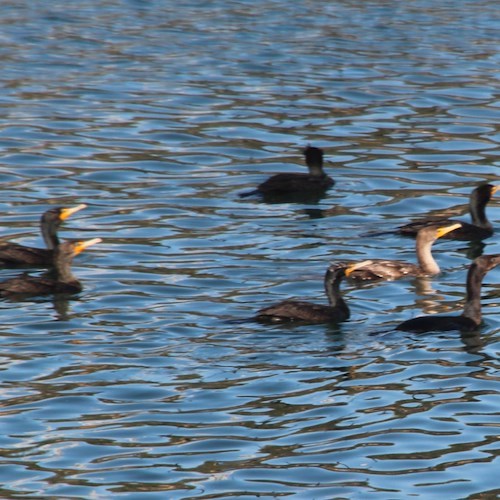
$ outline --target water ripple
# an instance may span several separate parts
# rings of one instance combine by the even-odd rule
[[[1,22],[2,87],[0,128],[3,234],[28,245],[42,245],[38,224],[40,213],[53,205],[87,203],[89,207],[62,226],[62,237],[99,236],[105,241],[75,259],[74,271],[85,287],[77,297],[2,301],[1,354],[2,494],[7,498],[252,498],[399,498],[403,497],[492,498],[497,494],[498,292],[498,269],[488,274],[483,288],[484,322],[480,336],[445,333],[428,337],[393,331],[398,322],[418,314],[459,313],[463,305],[465,272],[473,255],[500,252],[497,235],[481,244],[440,240],[433,249],[444,273],[433,279],[341,286],[352,311],[351,320],[341,325],[276,325],[264,328],[250,320],[258,308],[290,296],[325,303],[322,278],[329,262],[384,256],[414,261],[414,242],[392,234],[372,236],[424,215],[444,214],[466,220],[469,193],[480,182],[498,183],[498,39],[494,6],[486,0],[436,5],[424,0],[399,5],[370,1],[288,3],[281,1],[171,5],[156,1],[97,0],[68,8],[59,2],[36,5],[7,1]],[[267,203],[237,196],[278,171],[305,171],[301,151],[307,143],[322,147],[335,187],[316,203]],[[488,216],[495,226],[500,218],[495,199],[488,205]],[[1,270],[7,279],[20,271]]]

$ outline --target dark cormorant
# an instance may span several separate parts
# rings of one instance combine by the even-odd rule
[[[447,234],[444,238],[468,241],[469,240],[480,240],[493,236],[493,227],[491,223],[487,218],[485,209],[492,196],[497,192],[500,187],[490,184],[483,184],[474,189],[470,195],[469,208],[472,223],[461,222],[461,223],[461,227]],[[432,224],[446,225],[455,222],[460,222],[444,218],[435,218],[435,219],[416,221],[399,227],[396,231],[405,236],[415,236],[422,227]]]
[[[41,216],[40,223],[41,233],[47,248],[41,248],[31,247],[9,242],[0,242],[0,267],[19,266],[48,266],[52,265],[54,248],[59,244],[59,240],[57,231],[62,222],[78,211],[86,207],[85,203],[72,207],[57,207],[49,209]]]
[[[500,254],[494,255],[484,255],[476,258],[471,264],[467,273],[465,305],[462,314],[458,316],[447,316],[431,315],[418,317],[405,321],[395,328],[399,330],[417,333],[423,333],[433,331],[445,331],[456,330],[464,332],[470,332],[476,330],[480,325],[482,320],[481,307],[481,289],[482,281],[487,272],[500,264]]]
[[[330,305],[322,305],[304,301],[292,300],[286,300],[271,306],[259,310],[255,318],[258,321],[268,323],[299,322],[310,323],[336,323],[344,321],[348,319],[350,314],[349,309],[340,292],[340,284],[344,276],[348,275],[356,269],[357,264],[352,265],[344,264],[333,264],[327,269],[324,279],[324,283],[325,291]]]
[[[40,277],[29,276],[25,273],[20,276],[1,282],[0,283],[0,296],[7,297],[13,297],[21,295],[26,295],[30,296],[39,295],[44,295],[58,293],[76,293],[82,291],[82,285],[72,273],[71,268],[71,264],[73,257],[92,245],[103,241],[99,238],[89,239],[91,240],[77,241],[68,241],[61,243],[54,249],[53,256],[53,268]]]
[[[293,197],[320,196],[326,192],[330,187],[334,185],[334,180],[325,173],[323,169],[323,150],[317,147],[307,146],[303,152],[305,157],[306,164],[309,170],[309,173],[280,173],[274,175],[262,183],[254,190],[242,193],[238,196],[244,197],[256,194],[264,195],[264,198],[271,199],[275,198],[280,199],[289,196]]]

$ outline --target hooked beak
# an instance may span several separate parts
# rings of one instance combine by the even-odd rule
[[[64,208],[61,210],[60,219],[64,221],[65,220],[75,213],[87,207],[87,205],[85,204],[81,204],[74,207]]]
[[[460,227],[462,227],[462,223],[455,223],[453,224],[448,226],[440,227],[437,229],[437,238],[439,238],[452,231]]]
[[[83,251],[87,248],[95,244],[102,242],[102,238],[95,238],[90,240],[78,241],[75,245],[74,250],[74,254],[77,255]]]
[[[360,268],[364,267],[373,263],[373,261],[371,260],[363,260],[365,261],[358,262],[349,266],[345,269],[345,274],[348,278],[352,272]]]

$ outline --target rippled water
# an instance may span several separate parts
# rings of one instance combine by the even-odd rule
[[[1,301],[1,498],[304,498],[494,498],[498,493],[498,373],[499,331],[498,268],[487,276],[483,290],[484,325],[481,336],[461,338],[456,332],[419,336],[393,331],[397,322],[419,314],[461,310],[466,272],[470,259],[481,252],[500,253],[498,235],[479,245],[449,241],[436,242],[435,254],[445,272],[431,280],[343,286],[353,317],[341,326],[263,326],[247,321],[259,307],[290,296],[323,302],[322,276],[330,261],[383,256],[414,260],[413,241],[394,235],[370,236],[427,213],[445,212],[466,219],[469,192],[480,182],[499,183],[499,12],[496,2],[484,0],[390,2],[373,0],[230,2],[102,0],[74,3],[12,1],[2,2],[0,58],[0,119],[2,236],[23,232],[15,241],[41,245],[37,219],[49,205],[89,204],[64,226],[63,237],[102,237],[105,241],[75,259],[74,268],[85,290],[70,300],[40,298],[17,302]],[[336,186],[318,204],[266,203],[237,196],[278,171],[304,171],[301,149],[308,143],[323,148]],[[496,199],[487,210],[497,227],[500,215]],[[2,270],[3,279],[20,271]]]

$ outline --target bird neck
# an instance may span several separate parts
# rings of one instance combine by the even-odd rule
[[[419,235],[418,233],[416,241],[416,251],[418,264],[421,270],[426,274],[439,274],[440,270],[439,266],[435,260],[432,254],[431,248],[432,248],[433,241],[424,241],[420,233]]]
[[[308,164],[309,174],[312,176],[317,177],[321,177],[325,175],[322,164],[317,162],[312,162]]]
[[[481,322],[482,317],[481,310],[481,287],[483,278],[485,273],[476,263],[472,263],[467,274],[466,289],[466,295],[464,308],[462,316],[472,319],[478,326]]]
[[[71,265],[71,260],[73,259],[68,259],[68,257],[60,254],[57,247],[55,251],[54,262],[54,266],[50,272],[50,276],[57,281],[63,283],[71,283],[77,281],[76,277],[72,274]]]
[[[485,229],[492,230],[493,226],[487,218],[486,213],[486,206],[489,200],[488,198],[484,198],[480,199],[477,195],[471,197],[469,205],[469,210],[472,222],[473,225],[481,227]]]
[[[60,242],[58,237],[54,226],[50,224],[46,224],[42,223],[41,230],[42,236],[45,243],[47,249],[54,250],[58,246]]]
[[[325,287],[325,291],[329,302],[329,305],[333,308],[343,309],[345,311],[349,311],[348,307],[341,295],[340,288],[340,284],[342,280],[343,275],[337,270],[337,272],[328,270],[326,274],[324,283]]]

